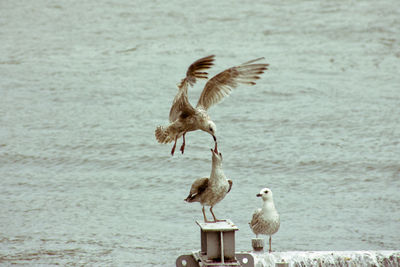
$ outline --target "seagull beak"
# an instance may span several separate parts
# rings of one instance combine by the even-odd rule
[[[260,197],[262,196],[262,194],[258,194],[255,196]]]
[[[217,142],[215,142],[215,146],[214,151],[217,155],[219,153],[218,150],[217,146]]]
[[[214,135],[212,135],[215,143],[216,141],[217,143],[216,136]]]

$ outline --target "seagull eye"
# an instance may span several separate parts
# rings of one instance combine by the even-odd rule
[[[212,132],[213,132],[213,130],[210,126],[209,130]]]
[[[267,194],[269,191],[266,190],[265,193]]]

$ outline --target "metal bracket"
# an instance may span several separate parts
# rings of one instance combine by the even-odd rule
[[[198,267],[199,265],[199,264],[191,254],[189,255],[183,255],[179,256],[176,260],[176,267]]]
[[[235,256],[238,261],[242,267],[253,267],[255,266],[255,262],[253,256],[251,254],[247,253],[235,253]]]

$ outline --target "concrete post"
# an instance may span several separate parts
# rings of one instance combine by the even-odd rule
[[[252,241],[252,246],[254,251],[257,252],[263,252],[264,250],[264,239],[262,238],[253,238]]]

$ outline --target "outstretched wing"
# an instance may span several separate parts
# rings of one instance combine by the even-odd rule
[[[188,85],[194,86],[196,79],[207,79],[208,73],[203,71],[210,68],[213,64],[214,59],[214,55],[211,55],[200,59],[191,64],[188,69],[185,78],[179,83],[178,88],[178,92],[174,99],[170,112],[169,117],[170,122],[172,122],[179,118],[179,116],[187,117],[188,116],[194,114],[195,110],[191,105],[188,100],[187,93],[188,89]]]
[[[233,88],[235,88],[240,84],[255,85],[255,80],[259,79],[261,74],[266,70],[269,64],[253,63],[265,58],[257,58],[259,59],[252,60],[235,67],[230,68],[218,74],[209,80],[206,84],[202,92],[196,107],[201,107],[207,110],[211,106],[219,102],[226,96],[230,94]]]

